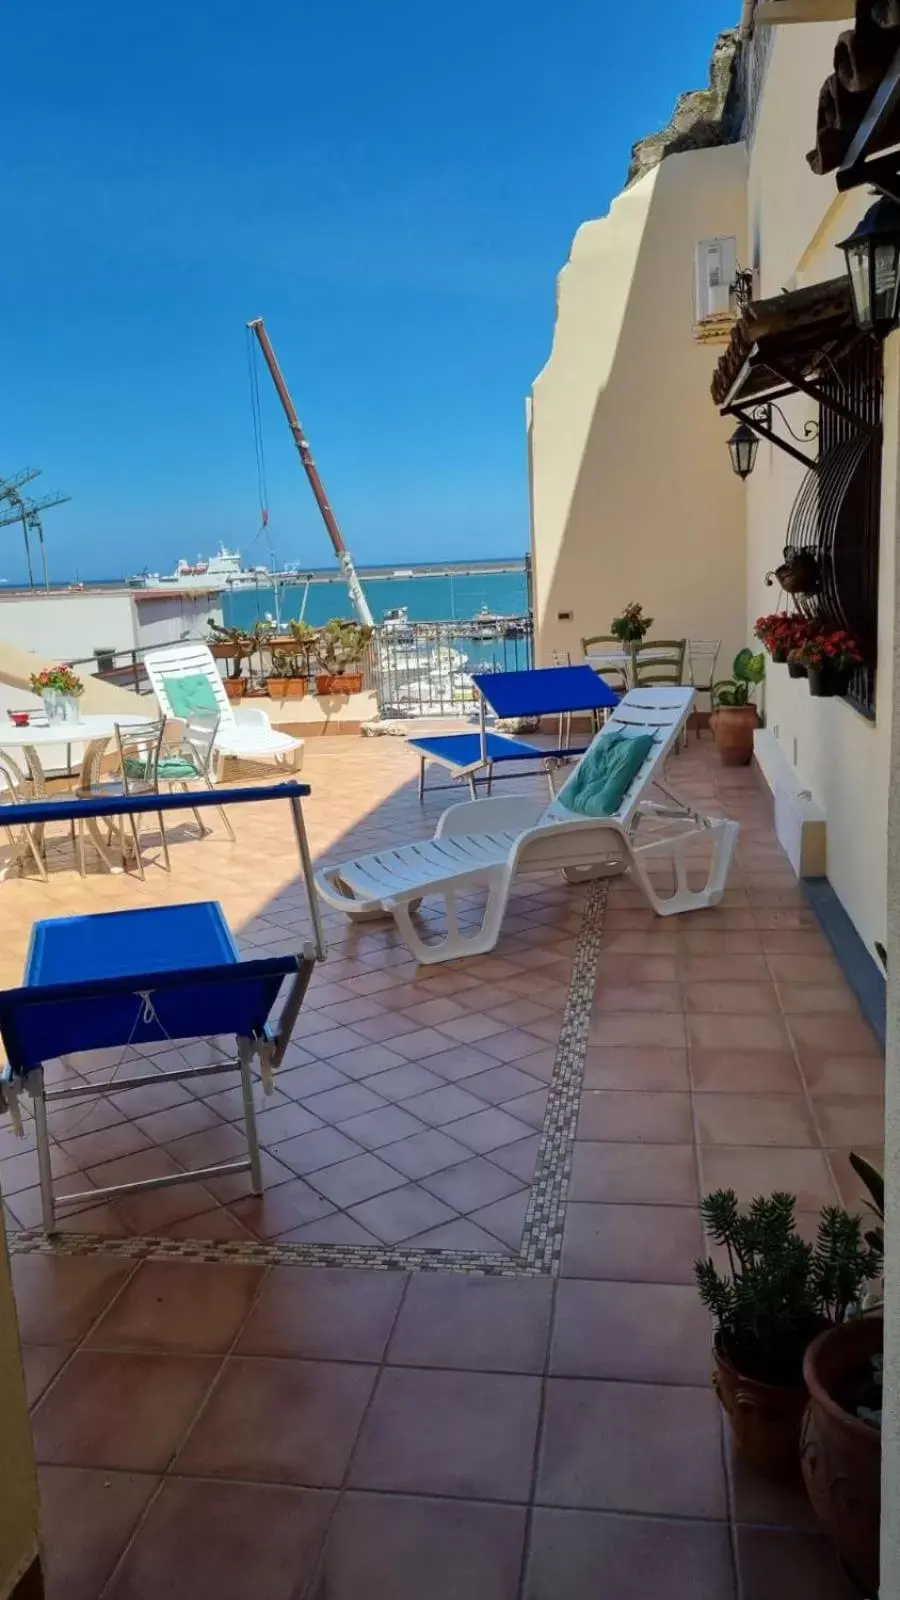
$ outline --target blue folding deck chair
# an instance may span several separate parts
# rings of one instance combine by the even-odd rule
[[[311,881],[309,854],[298,798],[309,793],[309,786],[291,783],[278,786],[201,794],[118,798],[114,801],[66,801],[48,806],[54,821],[88,814],[94,817],[135,810],[170,810],[284,798],[291,804],[305,883],[309,895],[315,939],[297,954],[242,962],[221,907],[215,901],[43,920],[33,927],[23,987],[0,993],[0,1031],[8,1061],[0,1077],[1,1099],[20,1129],[16,1097],[22,1087],[33,1098],[43,1223],[48,1234],[56,1229],[56,1203],[51,1166],[47,1103],[121,1093],[147,1086],[237,1071],[241,1079],[247,1156],[187,1171],[60,1196],[67,1205],[248,1171],[254,1195],[263,1191],[251,1072],[256,1061],[267,1093],[288,1044],[316,962],[326,954],[321,923]],[[209,1036],[236,1038],[235,1060],[118,1078],[115,1073],[70,1087],[46,1088],[43,1064],[74,1053],[157,1044]],[[291,980],[276,1030],[268,1022],[287,979]]]
[[[471,732],[414,738],[406,741],[420,756],[419,797],[424,797],[426,761],[432,761],[449,770],[454,779],[466,779],[474,799],[476,795],[476,777],[484,776],[489,794],[496,764],[539,761],[547,775],[553,797],[552,773],[554,766],[583,754],[587,745],[564,743],[563,726],[573,713],[588,711],[595,717],[614,708],[620,697],[587,665],[476,674],[471,679],[479,693],[479,730]],[[501,719],[558,716],[560,721],[557,749],[539,746],[519,737],[489,731],[486,726],[486,704]]]

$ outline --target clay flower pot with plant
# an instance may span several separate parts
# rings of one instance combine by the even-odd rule
[[[763,654],[754,655],[748,647],[737,653],[733,663],[733,677],[717,681],[712,687],[713,710],[710,723],[723,766],[748,765],[752,759],[754,731],[759,724],[758,712],[751,699],[752,690],[763,681],[765,674],[765,658]]]
[[[315,658],[322,671],[316,676],[316,690],[319,695],[353,694],[361,691],[363,682],[362,674],[350,670],[360,664],[374,632],[373,628],[340,619],[332,619],[318,634],[314,649]]]
[[[210,620],[210,647],[215,658],[229,661],[228,673],[224,680],[224,688],[230,700],[241,700],[246,693],[247,681],[243,676],[243,662],[251,656],[258,646],[258,635],[256,629],[249,633],[245,630],[237,627],[221,627]]]
[[[695,1271],[700,1297],[715,1319],[712,1384],[731,1422],[735,1446],[740,1455],[759,1470],[775,1477],[797,1472],[800,1429],[807,1400],[802,1369],[807,1348],[823,1329],[843,1323],[849,1311],[858,1308],[864,1287],[879,1271],[880,1257],[863,1241],[860,1219],[836,1207],[823,1208],[814,1246],[795,1232],[795,1197],[784,1193],[758,1198],[743,1212],[733,1189],[706,1195],[699,1207],[707,1235],[725,1256],[728,1270],[720,1270],[713,1260],[697,1261]]]
[[[798,649],[809,635],[813,625],[805,618],[797,614],[790,615],[784,612],[776,612],[758,618],[754,628],[754,635],[762,644],[774,664],[787,664],[792,651]]]
[[[811,695],[818,698],[840,697],[847,693],[854,670],[865,663],[863,654],[855,637],[845,630],[820,631],[812,632],[792,653],[790,657],[805,669]]]
[[[881,1495],[881,1430],[884,1327],[880,1300],[875,1300],[862,1316],[825,1331],[809,1346],[804,1361],[804,1374],[810,1399],[801,1431],[801,1467],[810,1502],[845,1567],[865,1595],[874,1597],[878,1593]],[[849,1159],[868,1189],[879,1225],[866,1233],[866,1243],[883,1260],[884,1179],[881,1173],[853,1152]]]
[[[610,625],[610,633],[625,645],[633,646],[641,643],[649,630],[653,625],[653,618],[644,617],[642,605],[638,603],[631,603],[625,606],[621,615],[614,617]]]
[[[269,696],[274,699],[302,698],[306,688],[306,680],[303,675],[297,651],[292,640],[274,639],[270,642],[271,669],[266,678],[266,685]]]

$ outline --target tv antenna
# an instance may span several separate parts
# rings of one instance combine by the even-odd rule
[[[49,589],[49,582],[41,512],[69,501],[69,495],[52,494],[36,499],[21,495],[20,490],[40,475],[40,469],[25,468],[7,479],[0,478],[0,527],[21,524],[26,554],[29,588],[36,588],[32,555],[32,540],[35,535],[38,541],[44,589]]]

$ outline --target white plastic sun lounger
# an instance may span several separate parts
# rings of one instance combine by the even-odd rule
[[[358,920],[392,914],[409,950],[420,963],[429,964],[491,951],[499,936],[512,883],[519,874],[559,870],[569,883],[630,871],[658,915],[665,916],[713,906],[721,899],[739,833],[737,822],[700,815],[677,796],[665,780],[665,762],[682,733],[695,698],[692,688],[660,687],[633,690],[623,698],[593,743],[618,730],[654,734],[654,745],[613,816],[590,818],[568,810],[564,799],[575,773],[549,805],[522,796],[479,799],[452,806],[442,814],[433,839],[384,851],[318,871],[315,882],[323,901]],[[412,919],[419,904],[427,895],[443,898],[447,932],[442,943],[426,943]],[[486,888],[487,898],[481,927],[467,937],[460,926],[458,901]],[[672,860],[677,888],[669,898],[660,897],[646,867],[661,855]],[[712,847],[707,879],[702,889],[690,889],[688,878],[689,855],[701,843]],[[640,840],[639,826],[652,821],[659,826]],[[653,803],[647,797],[654,786],[663,798]]]
[[[147,653],[144,662],[153,692],[163,715],[179,719],[166,690],[166,679],[205,677],[209,682],[219,716],[214,748],[218,756],[249,760],[273,759],[298,771],[302,763],[303,740],[272,728],[268,715],[261,707],[232,702],[228,699],[218,667],[207,645],[201,641],[185,640]]]

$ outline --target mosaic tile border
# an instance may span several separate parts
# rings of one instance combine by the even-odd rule
[[[414,1248],[233,1241],[180,1240],[135,1236],[119,1238],[87,1233],[68,1233],[49,1241],[37,1230],[9,1233],[10,1252],[76,1256],[102,1256],[129,1260],[164,1259],[265,1266],[290,1264],[391,1271],[440,1272],[511,1278],[555,1276],[559,1273],[567,1197],[597,973],[597,965],[608,894],[608,879],[591,883],[573,953],[573,964],[519,1250],[508,1254]]]

